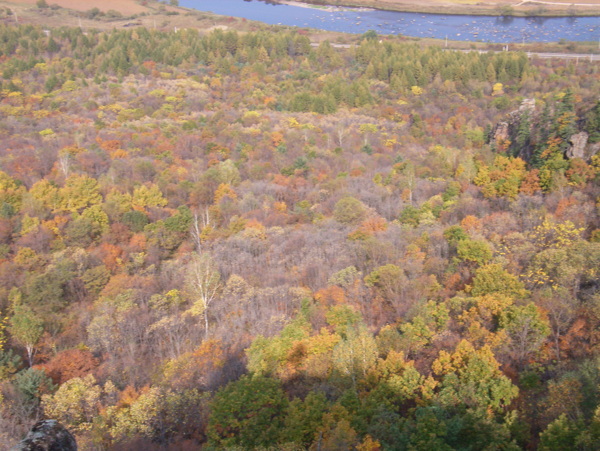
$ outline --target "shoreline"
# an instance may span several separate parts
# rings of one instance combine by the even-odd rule
[[[377,10],[377,8],[358,7],[346,6],[339,6],[305,2],[293,0],[277,0],[276,2],[280,4],[297,7],[313,9],[317,9],[320,11],[330,12],[347,11],[349,10],[361,12],[368,12]]]
[[[153,10],[149,13],[136,17],[125,17],[115,20],[90,19],[81,16],[79,12],[65,8],[53,9],[40,9],[8,0],[0,0],[0,11],[10,5],[19,16],[0,17],[0,23],[28,23],[34,25],[59,27],[64,26],[107,31],[116,28],[136,26],[165,31],[177,29],[195,29],[202,33],[207,33],[216,28],[235,29],[242,32],[263,29],[276,28],[291,29],[296,28],[291,26],[271,25],[256,21],[217,15],[179,6],[169,8],[169,11],[178,11],[179,15],[167,15],[165,11]],[[598,54],[598,41],[571,41],[565,40],[546,43],[539,42],[515,43],[515,48],[521,51]],[[346,45],[355,42],[358,35],[340,32],[306,28],[315,42],[328,40]],[[502,50],[499,43],[468,40],[456,41],[450,37],[453,47],[465,50],[486,49]],[[401,39],[417,42],[425,46],[431,45],[444,46],[445,40],[426,37],[412,37],[406,36]]]
[[[546,2],[534,0],[521,1],[515,4],[507,3],[503,5],[499,3],[492,5],[481,3],[455,3],[451,1],[443,4],[433,1],[417,4],[400,2],[396,3],[376,4],[374,0],[332,0],[328,1],[318,0],[274,0],[276,3],[299,7],[318,9],[331,12],[343,10],[345,8],[368,11],[373,10],[428,14],[453,15],[511,17],[600,17],[600,3],[593,4]]]

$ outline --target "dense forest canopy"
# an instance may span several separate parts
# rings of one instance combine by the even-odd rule
[[[314,47],[304,32],[163,32],[141,28],[105,32],[0,25],[0,444],[13,445],[38,418],[56,418],[76,435],[81,449],[352,449],[363,450],[598,449],[600,445],[600,296],[598,292],[600,260],[600,66],[594,62],[530,59],[523,53],[455,52],[367,34],[354,48],[337,48],[326,41]]]

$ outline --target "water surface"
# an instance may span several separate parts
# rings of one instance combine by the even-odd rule
[[[509,43],[514,42],[556,42],[562,39],[569,41],[600,41],[600,17],[568,17],[558,18],[536,17],[526,18],[522,17],[506,18],[491,16],[468,16],[393,12],[387,11],[340,8],[330,11],[315,7],[304,7],[274,4],[259,1],[245,0],[179,0],[181,6],[228,16],[240,17],[272,24],[314,28],[331,31],[361,34],[369,30],[374,30],[380,34],[401,35],[455,40]]]

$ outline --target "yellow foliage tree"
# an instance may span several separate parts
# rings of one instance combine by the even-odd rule
[[[558,223],[547,216],[542,223],[533,229],[529,236],[538,249],[556,249],[569,247],[582,239],[582,234],[586,228],[578,228],[570,221]]]
[[[132,198],[132,205],[135,210],[145,210],[146,208],[157,207],[163,207],[167,205],[167,201],[164,197],[159,187],[154,184],[150,184],[146,185],[141,185],[135,188]]]
[[[78,212],[90,206],[98,204],[102,202],[102,196],[100,195],[98,183],[96,180],[86,175],[71,175],[66,179],[65,186],[59,190],[59,209],[63,211],[74,213]]]
[[[102,399],[106,398],[110,400],[116,397],[117,392],[114,385],[110,380],[105,383],[103,387],[98,385],[94,376],[90,374],[83,378],[76,377],[69,380],[62,384],[56,393],[43,395],[42,400],[42,409],[47,417],[56,419],[71,430],[75,432],[83,432],[91,429],[94,418],[100,413]]]
[[[41,202],[44,207],[54,211],[58,210],[60,202],[59,195],[59,190],[56,186],[46,179],[43,179],[33,184],[28,193],[37,201]]]

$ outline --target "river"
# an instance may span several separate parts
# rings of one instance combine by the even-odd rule
[[[244,0],[179,0],[181,6],[202,11],[208,11],[221,15],[239,17],[267,23],[301,27],[308,27],[331,31],[361,34],[369,30],[375,30],[378,34],[401,35],[416,37],[429,37],[441,39],[503,43],[577,41],[585,41],[600,42],[600,17],[565,17],[559,18],[537,17],[508,17],[426,14],[344,8],[328,8],[272,4],[260,1]]]

